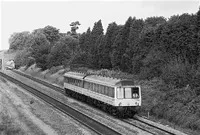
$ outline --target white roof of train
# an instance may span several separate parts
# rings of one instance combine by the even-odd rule
[[[64,76],[75,78],[81,80],[85,79],[83,80],[87,81],[92,82],[100,84],[110,86],[112,86],[121,85],[119,84],[123,82],[123,80],[109,77],[105,77],[97,75],[94,75],[90,74],[92,75],[87,75],[83,73],[75,72],[66,72]],[[133,84],[134,83],[130,84],[133,85]],[[130,80],[129,81],[130,83]]]

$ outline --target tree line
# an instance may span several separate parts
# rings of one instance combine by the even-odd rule
[[[119,25],[114,22],[109,24],[105,33],[102,24],[101,20],[95,22],[93,28],[88,28],[87,31],[80,34],[76,33],[77,27],[81,23],[77,22],[73,22],[71,32],[64,33],[60,33],[58,29],[52,26],[47,26],[43,28],[36,29],[32,32],[25,32],[15,33],[9,38],[10,49],[21,50],[21,53],[18,54],[15,61],[18,66],[22,66],[26,65],[29,66],[34,62],[43,70],[56,66],[63,65],[66,67],[86,67],[94,69],[106,69],[119,70],[137,75],[142,79],[150,79],[156,77],[162,78],[166,83],[171,84],[177,87],[183,87],[189,84],[192,86],[198,86],[200,66],[200,10],[195,14],[186,14],[172,16],[168,19],[162,17],[149,17],[145,19],[138,19],[134,17],[129,17],[126,21],[124,25]]]

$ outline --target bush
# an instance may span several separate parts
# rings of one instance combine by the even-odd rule
[[[196,71],[193,68],[188,62],[184,62],[179,60],[174,59],[176,60],[173,60],[168,63],[164,66],[163,66],[162,70],[162,74],[161,77],[163,81],[167,84],[173,85],[178,88],[184,87],[188,85],[189,84],[191,84],[191,81],[193,77],[194,76]]]
[[[57,72],[62,69],[63,69],[63,66],[55,66],[57,67],[52,67],[49,71],[50,74],[53,74]]]
[[[30,54],[30,52],[25,49],[21,51],[18,51],[14,59],[16,68],[18,68],[22,66],[26,66],[31,64],[32,65],[31,63],[35,63],[33,61],[32,62],[30,58],[29,60]]]

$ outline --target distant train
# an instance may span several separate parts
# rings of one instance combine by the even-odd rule
[[[6,62],[6,66],[4,67],[8,70],[9,68],[10,70],[15,68],[15,64],[14,60],[10,60]]]
[[[123,80],[106,77],[95,75],[90,74],[88,75],[82,73],[74,72],[66,72],[64,75],[64,86],[66,94],[67,94],[80,100],[88,102],[116,116],[123,117],[127,116],[132,117],[136,112],[136,107],[141,106],[141,89],[139,85],[135,85],[133,81],[131,80]]]

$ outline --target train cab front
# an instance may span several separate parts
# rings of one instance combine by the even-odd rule
[[[127,113],[127,111],[129,115],[134,115],[136,112],[137,108],[141,106],[141,91],[140,86],[126,86],[122,87],[117,87],[116,90],[116,96],[115,105],[118,109],[120,112]]]
[[[118,106],[141,106],[141,91],[139,86],[135,86],[133,87],[118,87],[116,90],[116,100],[115,105]]]

